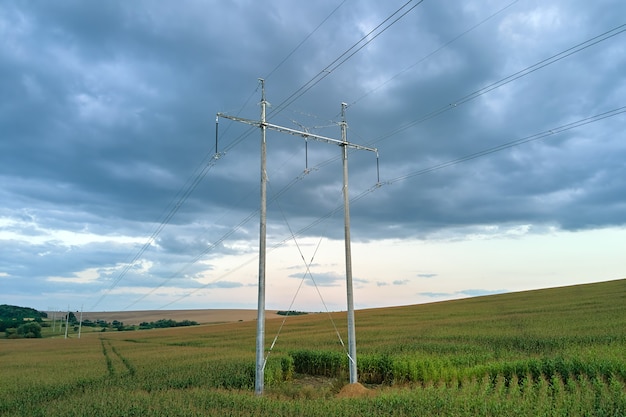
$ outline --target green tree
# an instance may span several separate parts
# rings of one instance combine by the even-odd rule
[[[78,318],[77,320],[76,316],[73,312],[69,312],[69,315],[68,322],[73,325],[74,324],[78,323]]]
[[[42,338],[41,331],[41,326],[36,322],[29,322],[21,325],[17,328],[17,333],[20,337],[27,338]]]
[[[42,318],[46,318],[47,314],[44,312],[40,312],[34,309],[26,307],[21,307],[10,305],[4,304],[0,304],[0,319],[9,320],[14,320],[33,319],[38,321]]]

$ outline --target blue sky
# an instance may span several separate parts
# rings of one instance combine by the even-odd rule
[[[260,114],[259,78],[265,78],[269,122],[339,139],[340,103],[347,102],[348,140],[379,150],[380,184],[374,154],[358,150],[350,154],[351,229],[356,308],[410,304],[505,292],[625,278],[623,251],[626,234],[626,96],[625,5],[619,1],[425,1],[421,2],[323,1],[294,4],[287,1],[84,2],[65,0],[50,2],[6,1],[0,11],[0,290],[0,302],[32,307],[98,310],[217,308],[255,308],[258,268],[259,130],[221,118],[216,158],[215,113],[220,112],[256,120]],[[345,310],[340,148],[271,131],[268,135],[268,309]]]

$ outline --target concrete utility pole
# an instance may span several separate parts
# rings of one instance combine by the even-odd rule
[[[257,328],[256,351],[255,395],[262,395],[264,388],[264,372],[265,364],[264,355],[265,333],[265,280],[266,264],[265,260],[266,246],[266,203],[267,199],[266,194],[267,180],[266,159],[266,110],[265,87],[264,80],[260,79],[262,92],[261,105],[261,118],[259,126],[261,130],[260,197],[260,223],[259,246],[259,272],[258,295],[258,307]]]
[[[348,156],[347,125],[345,115],[346,103],[341,103],[341,115],[342,119],[341,124],[342,147],[343,161],[343,189],[344,211],[344,226],[345,232],[344,236],[345,250],[346,284],[347,290],[347,309],[349,360],[349,366],[350,384],[358,382],[357,366],[356,361],[356,345],[355,322],[353,294],[352,272],[351,249],[350,226],[349,194],[348,189]]]
[[[267,123],[266,114],[265,84],[263,79],[259,79],[262,88],[261,111],[261,121],[246,119],[217,112],[216,125],[220,117],[254,126],[258,126],[261,130],[261,183],[259,263],[258,306],[256,354],[255,392],[258,395],[262,395],[264,388],[264,377],[265,359],[264,355],[265,335],[265,275],[266,241],[266,186],[267,182],[266,159],[266,129],[270,129],[280,132],[312,139],[341,146],[343,155],[343,185],[345,241],[346,277],[347,290],[349,363],[350,373],[350,383],[358,382],[357,366],[352,274],[350,238],[350,221],[348,183],[348,165],[347,160],[349,148],[374,152],[378,155],[377,149],[347,142],[347,124],[345,118],[346,103],[342,103],[341,140],[331,138],[302,131]]]
[[[68,337],[68,332],[69,320],[69,316],[70,312],[69,305],[68,306],[66,318],[65,335],[65,337],[63,338],[67,339]]]
[[[53,334],[55,332],[56,322],[56,312],[55,312],[53,307],[48,307],[48,311],[52,311],[52,318],[53,322],[52,326],[52,330]]]
[[[79,322],[79,326],[78,337],[80,340],[81,336],[82,325],[83,309],[83,305],[81,305],[80,317]]]

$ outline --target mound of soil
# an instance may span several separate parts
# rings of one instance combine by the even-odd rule
[[[359,398],[368,397],[374,395],[374,391],[370,390],[359,383],[349,384],[344,386],[337,395],[338,398]]]

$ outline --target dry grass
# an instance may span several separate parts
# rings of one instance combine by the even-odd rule
[[[162,319],[169,319],[177,321],[189,320],[197,322],[201,324],[234,322],[255,320],[257,316],[257,310],[235,309],[199,309],[195,310],[155,310],[133,311],[101,312],[87,312],[83,313],[83,319],[92,321],[103,320],[110,322],[116,320],[128,325],[138,324],[142,322],[153,322]],[[267,310],[265,316],[269,319],[279,317],[276,312]],[[53,314],[49,312],[49,318]]]

